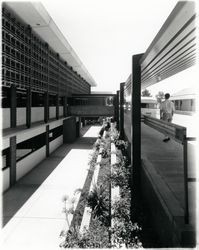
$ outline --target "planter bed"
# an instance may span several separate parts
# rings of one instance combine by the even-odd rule
[[[111,125],[112,131],[106,131],[102,139],[98,140],[94,148],[101,154],[101,161],[97,183],[91,183],[94,166],[96,163],[96,159],[94,160],[83,189],[81,195],[80,199],[71,224],[70,231],[66,233],[65,243],[61,245],[66,248],[95,248],[126,247],[137,248],[142,247],[139,237],[141,228],[138,225],[138,223],[132,223],[130,219],[131,203],[131,195],[129,182],[130,174],[130,168],[124,155],[126,145],[124,141],[118,139],[118,132]],[[85,206],[90,207],[91,215],[89,226],[87,225],[84,230],[80,229],[81,222]],[[119,190],[116,198],[111,197],[111,190]],[[111,142],[116,144],[115,152],[111,151]],[[113,164],[112,159],[115,159]],[[88,189],[92,190],[90,193]],[[90,185],[93,185],[91,189]]]

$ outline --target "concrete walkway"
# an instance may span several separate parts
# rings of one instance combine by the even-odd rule
[[[92,146],[95,141],[101,126],[93,126],[88,129],[88,127],[84,127],[82,131],[83,135],[75,143],[68,145],[64,144],[51,154],[51,155],[25,176],[12,188],[7,191],[3,196],[3,220],[4,226],[1,232],[1,241],[0,248],[4,250],[13,249],[27,250],[32,249],[37,250],[44,249],[53,250],[60,249],[58,245],[62,242],[59,236],[61,231],[67,229],[67,225],[64,214],[62,211],[63,207],[62,197],[65,195],[72,198],[76,189],[83,187],[87,175],[89,154],[91,153]],[[79,198],[77,195],[75,203],[76,205]]]

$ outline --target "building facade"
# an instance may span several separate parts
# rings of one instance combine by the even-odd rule
[[[7,189],[28,172],[42,160],[64,142],[71,142],[77,137],[80,124],[80,117],[69,117],[67,113],[67,98],[75,94],[90,94],[91,88],[91,84],[80,74],[56,51],[42,38],[35,32],[30,24],[25,22],[17,13],[14,8],[19,8],[18,3],[10,4],[5,2],[2,6],[2,85],[1,89],[2,97],[1,107],[2,115],[2,127],[3,131],[2,144],[2,174],[3,190]],[[31,9],[30,3],[24,3],[23,7],[29,4],[27,10]]]

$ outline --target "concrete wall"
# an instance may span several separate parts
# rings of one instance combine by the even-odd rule
[[[43,147],[34,152],[23,159],[21,161],[17,162],[16,177],[17,181],[18,180],[26,174],[33,168],[38,164],[44,159],[45,159],[46,155],[46,146],[43,146]]]
[[[10,128],[10,108],[3,108],[2,111],[2,129],[9,128]]]
[[[46,127],[44,124],[43,126],[39,126],[34,128],[23,130],[18,133],[17,134],[17,143],[19,143],[26,140],[31,138],[35,136],[45,132],[46,131]]]
[[[63,144],[63,136],[60,136],[54,140],[50,142],[49,149],[50,154],[60,146]]]
[[[49,107],[49,119],[55,118],[56,116],[56,108],[54,105],[53,107]]]
[[[194,242],[194,229],[190,226],[184,224],[184,210],[181,208],[176,209],[178,201],[176,197],[171,193],[169,187],[165,183],[161,177],[156,171],[151,163],[146,159],[142,159],[141,176],[141,187],[142,199],[148,209],[148,215],[151,219],[153,223],[153,229],[157,232],[159,241],[163,245],[161,246],[166,248],[171,247],[187,247]],[[164,202],[168,200],[170,202]],[[170,204],[170,206],[167,205]]]
[[[17,126],[24,125],[26,124],[26,108],[17,108]]]
[[[59,106],[59,116],[62,117],[63,115],[63,106]]]
[[[56,120],[49,123],[49,128],[50,130],[59,126],[63,125],[63,120],[62,119],[60,120]]]
[[[8,168],[2,171],[2,190],[3,192],[9,188],[10,184],[10,168]]]
[[[124,114],[124,132],[129,142],[131,142],[131,111],[125,111]]]
[[[64,120],[63,125],[63,142],[66,143],[71,143],[75,141],[76,139],[76,121],[75,117],[71,117],[69,118]]]
[[[44,121],[44,107],[32,107],[31,110],[31,122]]]
[[[79,116],[114,116],[114,106],[106,106],[90,105],[84,106],[78,105],[76,106],[70,106],[69,109],[69,113],[70,115]]]
[[[51,153],[64,143],[63,142],[69,143],[72,142],[76,140],[76,121],[75,117],[66,117],[68,118],[53,121],[48,123],[49,125],[49,129],[52,129],[57,127],[61,125],[63,125],[63,131],[64,129],[63,135],[60,136],[51,142],[49,144],[49,152]],[[16,163],[16,179],[17,181],[26,174],[37,165],[44,159],[46,158],[46,145],[32,153],[26,157],[22,159]],[[32,128],[19,131],[16,132],[16,134],[11,134],[8,136],[3,137],[2,144],[3,148],[6,148],[10,146],[10,137],[16,135],[16,143],[19,143],[23,141],[33,137],[39,134],[46,132],[46,125],[48,124],[43,124],[39,126],[37,126]],[[10,169],[8,168],[3,171],[2,175],[3,175],[2,187],[3,191],[4,191],[10,187]]]
[[[143,115],[147,115],[155,118],[160,119],[160,109],[155,109],[145,108],[141,108],[141,112]]]

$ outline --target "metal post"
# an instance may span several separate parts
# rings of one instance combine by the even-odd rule
[[[187,141],[185,137],[183,144],[183,155],[184,171],[184,191],[185,207],[185,223],[188,224],[189,222],[189,203],[188,198],[189,200],[188,195],[188,172],[187,155]]]

